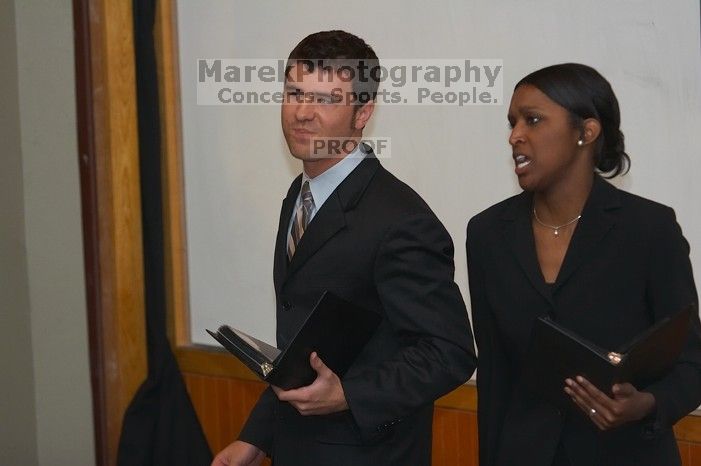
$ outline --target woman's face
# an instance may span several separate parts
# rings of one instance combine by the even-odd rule
[[[585,154],[578,150],[577,142],[581,136],[580,131],[572,125],[568,111],[563,107],[553,101],[536,87],[529,85],[521,85],[514,91],[508,114],[508,119],[512,129],[509,140],[515,165],[515,171],[521,188],[527,191],[538,192],[546,191],[559,184],[574,180],[573,176],[581,175],[580,169],[592,173],[592,163],[584,159]]]

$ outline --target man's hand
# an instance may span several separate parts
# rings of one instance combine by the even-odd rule
[[[217,454],[210,466],[256,466],[260,465],[265,457],[265,453],[257,447],[249,443],[237,440],[230,444]]]
[[[611,389],[615,397],[611,398],[599,390],[583,377],[579,376],[575,380],[567,379],[564,390],[573,400],[590,418],[595,425],[602,431],[609,430],[624,424],[642,419],[651,413],[655,406],[655,398],[651,393],[638,391],[631,383],[623,383],[615,384]]]
[[[348,406],[340,379],[322,361],[314,351],[310,357],[310,365],[317,372],[317,377],[311,385],[286,391],[278,387],[272,387],[279,399],[288,402],[294,406],[301,415],[324,415],[347,410]]]

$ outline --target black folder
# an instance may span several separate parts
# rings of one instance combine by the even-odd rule
[[[311,368],[309,360],[312,352],[316,352],[325,364],[338,376],[342,377],[374,333],[381,320],[380,314],[352,304],[330,292],[325,291],[304,323],[285,349],[279,349],[227,325],[220,326],[217,332],[206,331],[226,349],[240,360],[263,380],[286,390],[311,384],[316,377],[316,372]]]
[[[548,317],[540,317],[535,321],[523,375],[525,383],[532,391],[558,405],[566,405],[569,401],[568,396],[564,393],[565,379],[581,375],[603,392],[612,397],[611,389],[615,383],[628,382],[640,389],[668,373],[675,364],[687,340],[692,317],[697,311],[696,304],[691,304],[674,314],[662,319],[619,349],[612,351],[600,347],[558,324]]]

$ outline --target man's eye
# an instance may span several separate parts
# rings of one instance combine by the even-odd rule
[[[299,103],[303,102],[304,94],[301,90],[297,89],[286,90],[287,100],[291,102],[293,98],[297,103]]]
[[[330,95],[317,96],[315,101],[319,104],[327,105],[341,103],[342,100],[340,96],[334,95]]]

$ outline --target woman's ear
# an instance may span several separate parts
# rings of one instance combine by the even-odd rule
[[[586,118],[583,122],[579,140],[578,143],[579,146],[585,146],[595,142],[598,138],[601,132],[601,124],[598,119],[592,118]],[[580,144],[579,141],[583,141]]]

